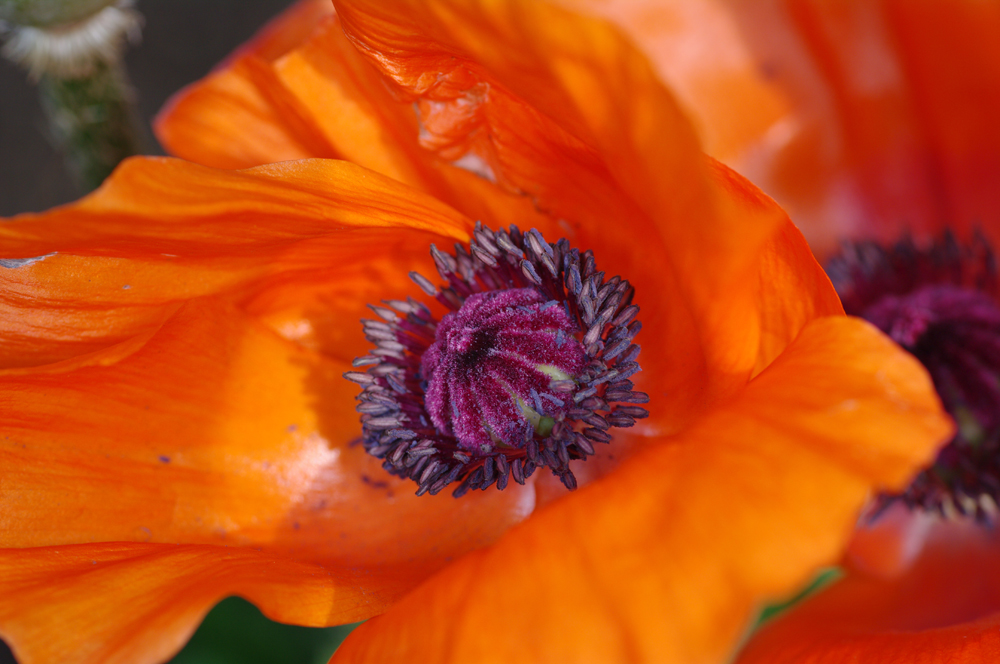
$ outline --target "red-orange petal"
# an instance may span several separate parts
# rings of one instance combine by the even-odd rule
[[[124,357],[61,371],[22,372],[0,377],[0,401],[6,436],[1,442],[5,512],[0,535],[0,547],[28,547],[108,541],[246,545],[290,557],[388,576],[404,587],[444,564],[449,557],[486,543],[531,512],[534,497],[530,487],[474,494],[461,502],[446,496],[416,498],[410,483],[387,476],[377,461],[356,444],[360,431],[353,399],[359,388],[340,377],[351,365],[301,349],[217,297],[189,301],[140,347]]]
[[[331,19],[334,13],[331,0],[299,0],[267,24],[205,77],[172,96],[154,120],[154,130],[159,140],[171,154],[205,165],[220,168],[248,168],[268,163],[313,157],[338,157],[337,153],[324,136],[311,125],[301,106],[276,78],[269,64],[301,45],[320,26]]]
[[[813,265],[807,269],[813,290],[761,296],[759,274],[767,261],[805,266],[812,258],[801,258],[781,237],[788,218],[770,199],[720,165],[703,161],[691,128],[642,55],[608,25],[540,3],[511,1],[492,5],[461,6],[450,1],[377,3],[349,0],[337,4],[339,15],[350,37],[420,110],[424,145],[448,160],[476,158],[500,185],[530,194],[539,206],[567,222],[580,247],[600,247],[601,267],[626,276],[637,286],[645,324],[660,337],[643,358],[657,378],[658,390],[689,396],[677,398],[661,413],[663,430],[672,431],[707,404],[732,393],[775,354],[773,348],[762,354],[761,334],[788,339],[798,333],[795,324],[780,332],[773,327],[800,314],[760,311],[761,298],[772,309],[807,299],[820,316],[839,310],[831,289]]]
[[[556,0],[557,4],[609,19],[628,34],[650,59],[662,79],[668,83],[697,128],[706,152],[730,165],[739,163],[789,111],[789,101],[761,71],[754,51],[746,42],[738,19],[744,8],[738,5],[714,0]],[[767,5],[758,4],[745,10],[759,20],[773,10]]]
[[[704,165],[688,125],[637,52],[605,25],[548,8],[510,4],[519,21],[532,26],[553,25],[548,31],[533,27],[522,35],[508,34],[502,11],[482,10],[476,15],[445,16],[437,27],[419,18],[424,7],[381,8],[392,18],[369,33],[355,29],[354,38],[378,42],[374,60],[403,88],[403,100],[393,98],[369,63],[363,62],[333,22],[318,30],[307,43],[273,65],[274,76],[308,113],[312,124],[343,156],[434,193],[467,213],[491,221],[539,227],[553,238],[567,233],[582,248],[599,248],[599,267],[625,276],[638,286],[645,325],[661,334],[662,342],[647,343],[643,359],[647,377],[657,375],[656,390],[690,395],[692,402],[672,401],[672,408],[659,411],[659,430],[676,430],[690,414],[737,388],[771,359],[811,316],[838,312],[835,296],[801,242],[787,242],[787,216],[751,185],[715,163]],[[199,121],[217,111],[211,100],[193,101],[190,106],[176,107],[161,119],[166,127]],[[530,211],[500,187],[527,195],[551,217],[571,220],[564,229]],[[760,273],[780,264],[801,267],[801,281],[760,279]],[[435,160],[435,154],[455,163],[476,162],[497,185]],[[449,52],[466,32],[481,33],[457,61]],[[522,99],[506,90],[521,85],[520,70],[530,71],[536,80]],[[429,56],[409,39],[415,30],[426,30],[434,45]],[[617,133],[618,122],[630,127],[652,125],[651,135],[624,136]],[[494,54],[531,53],[536,61],[510,63]],[[589,34],[591,47],[567,42],[565,34]],[[409,102],[413,98],[421,109],[421,142]],[[574,118],[593,129],[580,129],[589,143],[572,134]],[[610,105],[603,117],[593,116],[596,98]],[[449,11],[447,3],[438,3],[429,11],[439,19]],[[665,157],[650,145],[674,145]],[[568,61],[587,63],[578,70],[561,66]],[[628,94],[608,82],[627,81]],[[358,19],[358,7],[347,5],[348,14]],[[285,115],[286,126],[292,126],[298,114]],[[547,118],[536,109],[555,105]],[[241,129],[236,145],[253,133]],[[227,75],[240,78],[234,66]],[[233,129],[219,126],[220,136]]]
[[[864,518],[853,535],[842,565],[867,575],[891,578],[906,573],[922,550],[927,537],[938,517],[929,513],[913,510],[900,502],[896,502],[880,514],[877,520],[870,522],[868,518]]]
[[[377,583],[350,572],[333,570],[311,563],[294,562],[250,549],[221,546],[126,543],[105,543],[25,549],[0,549],[0,633],[21,664],[65,663],[70,664],[156,664],[166,660],[179,650],[214,603],[235,593],[251,600],[273,619],[313,626],[346,623],[362,618],[385,603]]]
[[[1000,582],[996,561],[1000,551],[1000,536],[974,523],[937,523],[917,561],[902,575],[890,578],[854,573],[773,621],[752,638],[737,661],[741,664],[765,663],[770,664],[855,662],[859,664],[902,664],[912,662],[931,664],[997,661],[1000,656]]]
[[[2,320],[0,366],[37,365],[91,352],[153,330],[173,308],[190,297],[220,293],[259,298],[274,289],[283,289],[286,299],[295,293],[289,286],[314,287],[320,283],[357,287],[359,296],[374,288],[373,280],[403,289],[408,269],[431,267],[427,244],[465,239],[472,222],[433,198],[377,174],[345,162],[311,160],[229,173],[169,159],[134,159],[123,164],[100,190],[76,203],[41,214],[17,216],[0,226],[0,255],[8,259],[37,259],[10,263],[0,269]],[[365,266],[394,260],[401,271],[388,281]],[[350,358],[364,351],[359,327],[343,354]],[[364,304],[350,300],[351,314]]]
[[[788,592],[823,564],[836,559],[866,498],[877,488],[900,486],[917,467],[928,460],[951,429],[920,365],[868,325],[855,319],[832,317],[812,322],[779,359],[759,375],[739,398],[681,434],[644,449],[614,473],[541,510],[486,549],[472,553],[423,584],[388,611],[357,629],[336,653],[332,662],[438,661],[457,662],[653,661],[658,662],[725,661],[759,602]]]
[[[889,0],[828,3],[810,0],[754,5],[706,0],[643,2],[560,0],[564,4],[585,7],[617,22],[654,58],[663,77],[679,91],[708,140],[710,153],[724,160],[775,196],[822,254],[834,249],[846,235],[894,239],[902,232],[931,233],[945,225],[963,231],[980,225],[992,236],[1000,224],[1000,198],[994,183],[1000,170],[1000,131],[993,119],[1000,110],[1000,53],[995,36],[1000,26],[1000,8],[973,0]]]
[[[266,61],[274,61],[302,44],[323,21],[335,13],[331,0],[296,0],[293,4],[255,33],[253,37],[234,52],[233,57],[250,53]]]

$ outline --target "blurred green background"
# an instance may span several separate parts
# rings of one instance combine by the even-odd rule
[[[128,49],[124,60],[137,94],[140,114],[146,125],[171,94],[208,73],[212,67],[289,4],[291,0],[138,0],[135,4],[145,17],[141,43]],[[24,72],[11,63],[0,59],[0,216],[45,209],[74,200],[79,195],[64,168],[63,161],[47,136],[36,87],[29,83]],[[228,598],[212,610],[187,646],[172,660],[177,664],[324,664],[353,626],[317,629],[283,625],[269,621],[251,604],[239,598]],[[0,641],[0,664],[10,664],[15,661],[8,648]],[[153,152],[163,154],[149,132],[146,137]]]
[[[264,617],[256,607],[241,598],[233,597],[224,600],[211,611],[186,647],[172,660],[172,664],[268,664],[280,662],[293,662],[297,664],[325,664],[335,649],[355,625],[320,629],[306,628],[275,623]]]

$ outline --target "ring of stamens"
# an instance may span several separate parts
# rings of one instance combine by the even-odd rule
[[[415,284],[449,311],[440,322],[425,304],[413,299],[385,301],[383,306],[370,306],[380,320],[363,320],[365,335],[377,347],[353,363],[358,370],[344,376],[364,388],[357,398],[366,451],[383,460],[383,467],[392,474],[416,481],[417,495],[437,493],[457,481],[456,498],[473,489],[505,488],[511,478],[522,485],[539,467],[546,466],[571,490],[577,483],[569,462],[596,454],[594,445],[611,442],[610,428],[629,428],[649,413],[639,405],[649,402],[648,394],[636,391],[630,378],[640,370],[634,338],[641,328],[633,288],[627,281],[598,271],[592,251],[579,252],[564,239],[550,245],[536,229],[523,233],[515,226],[494,232],[477,222],[470,245],[456,244],[452,254],[431,246],[431,254],[444,284],[440,288],[418,272],[409,273]],[[457,413],[450,421],[448,401],[434,375],[446,342],[443,328],[469,335],[486,334],[484,352],[492,353],[496,376],[496,356],[507,354],[533,372],[530,385],[505,385],[515,409],[510,426],[497,426],[495,411],[485,434],[452,425],[468,413]],[[548,316],[548,322],[537,327],[552,338],[548,346],[543,334],[525,358],[510,354],[494,319],[476,318],[464,312],[487,301],[508,306],[519,326],[531,316]],[[471,359],[448,363],[451,381]],[[539,384],[539,370],[549,376]]]

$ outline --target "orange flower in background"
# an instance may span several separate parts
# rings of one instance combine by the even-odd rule
[[[5,514],[0,562],[0,631],[21,661],[155,662],[177,650],[211,604],[232,593],[248,597],[273,619],[315,626],[375,617],[353,633],[336,656],[347,661],[724,661],[762,601],[789,593],[840,554],[861,506],[874,490],[899,490],[951,432],[922,368],[869,325],[843,315],[835,292],[783,211],[740,176],[701,154],[692,129],[639,51],[606,24],[534,1],[483,5],[461,2],[346,2],[298,48],[315,6],[303,4],[179,100],[159,124],[165,145],[196,164],[157,158],[130,160],[96,193],[69,207],[8,220],[0,230],[5,317],[2,396]],[[492,228],[516,224],[594,251],[599,269],[626,277],[636,289],[643,327],[637,388],[650,394],[650,418],[623,432],[596,458],[579,464],[580,490],[571,493],[540,471],[525,485],[452,496],[413,496],[414,483],[390,477],[360,446],[354,386],[340,378],[368,348],[360,324],[368,302],[422,295],[407,273],[434,274],[427,247],[469,241],[475,218]]]
[[[929,662],[991,662],[1000,657],[1000,639],[997,627],[1000,622],[1000,582],[995,565],[1000,546],[996,532],[971,523],[938,524],[930,533],[920,555],[904,575],[885,577],[854,574],[802,604],[755,635],[738,659],[739,664],[813,662],[820,664],[849,661],[862,663]]]
[[[706,152],[730,165],[779,201],[821,257],[834,250],[845,237],[866,237],[892,243],[905,231],[926,238],[949,226],[962,236],[978,226],[1000,242],[993,229],[1000,228],[1000,128],[995,121],[1000,97],[1000,44],[995,38],[1000,15],[997,4],[972,0],[860,0],[832,3],[819,0],[778,0],[744,4],[727,0],[618,0],[566,0],[566,4],[601,14],[617,23],[648,53],[662,79],[668,82],[704,137]]]
[[[994,249],[1000,240],[1000,131],[995,119],[1000,111],[1000,7],[991,3],[934,0],[828,3],[802,0],[747,6],[725,2],[584,4],[614,19],[652,54],[661,74],[674,85],[708,138],[707,151],[741,170],[788,209],[819,254],[830,256],[839,242],[851,241],[828,265],[848,312],[860,314],[882,327],[926,364],[947,407],[959,422],[958,436],[886,513],[857,532],[845,562],[848,578],[767,626],[751,640],[740,662],[786,662],[991,661],[997,658],[1000,601],[989,565],[1000,549],[988,523],[996,520],[1000,480],[1000,439],[997,435],[1000,320]],[[726,49],[716,47],[724,33]]]

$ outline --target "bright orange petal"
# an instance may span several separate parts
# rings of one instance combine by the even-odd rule
[[[339,2],[338,13],[350,37],[421,111],[422,145],[454,163],[475,162],[502,186],[529,194],[540,208],[565,221],[571,238],[582,247],[599,248],[600,267],[636,283],[644,324],[658,336],[643,358],[657,379],[656,391],[674,395],[661,414],[660,431],[672,431],[715,399],[731,395],[811,317],[839,311],[832,290],[813,264],[808,268],[808,292],[761,293],[759,276],[769,262],[803,266],[812,261],[804,244],[779,240],[788,221],[784,212],[751,185],[714,162],[704,163],[689,125],[640,53],[606,24],[558,10],[542,3],[511,2],[470,7],[443,0],[436,2]],[[784,302],[810,301],[803,311],[761,311],[761,298],[774,310]],[[776,326],[798,319],[782,331]]]
[[[324,20],[334,14],[332,0],[297,0],[291,6],[269,22],[262,28],[247,42],[242,45],[233,55],[238,56],[250,53],[266,61],[274,61],[302,44]]]
[[[581,248],[598,247],[599,268],[624,275],[637,285],[644,323],[664,340],[645,345],[644,366],[659,382],[655,390],[690,395],[690,403],[675,398],[650,426],[671,432],[693,413],[739,386],[774,357],[811,316],[839,312],[833,292],[812,262],[804,243],[784,241],[787,216],[751,185],[715,163],[704,165],[688,125],[638,54],[603,24],[536,6],[511,5],[525,24],[562,26],[512,36],[503,26],[503,13],[483,10],[478,15],[449,14],[447,2],[430,8],[408,8],[416,15],[429,11],[441,23],[429,31],[444,53],[429,58],[410,42],[405,7],[381,8],[392,20],[359,37],[387,49],[372,56],[403,88],[403,99],[394,98],[369,62],[362,61],[333,22],[318,30],[305,45],[274,64],[275,75],[338,152],[366,166],[421,187],[471,215],[489,221],[539,227],[553,238],[567,233]],[[761,274],[779,264],[803,267],[803,281],[761,279]],[[468,31],[484,33],[465,44],[466,60],[452,58],[448,49]],[[523,86],[520,70],[533,71],[527,100],[507,92],[507,87]],[[494,53],[532,53],[538,60],[511,64]],[[616,121],[637,129],[651,125],[653,134],[619,135]],[[480,168],[484,179],[433,159],[434,153],[466,168]],[[593,99],[606,99],[611,105],[603,115],[595,115]],[[422,113],[419,136],[410,101],[415,98]],[[583,47],[564,36],[587,34],[591,45]],[[532,107],[554,106],[551,120]],[[176,108],[164,121],[184,123]],[[628,80],[629,95],[610,84]],[[581,70],[564,67],[567,61],[588,63]],[[539,216],[530,209],[531,200],[550,217]],[[552,217],[571,221],[559,229]],[[586,135],[589,145],[566,130]],[[650,145],[676,146],[664,152]]]
[[[560,5],[601,16],[613,22],[627,33],[651,60],[661,78],[670,85],[697,128],[706,152],[731,165],[761,141],[762,137],[789,112],[787,99],[761,71],[754,53],[744,41],[738,17],[739,9],[722,0],[556,0]],[[759,15],[766,11],[764,3],[755,3],[752,10]]]
[[[531,511],[534,497],[530,487],[474,494],[459,502],[447,495],[417,498],[411,483],[392,478],[356,442],[361,430],[353,406],[357,387],[340,376],[351,366],[300,349],[216,298],[190,301],[140,348],[108,367],[97,363],[60,372],[23,373],[0,377],[5,438],[0,445],[6,513],[0,529],[0,547],[28,547],[107,541],[222,544],[245,546],[386,576],[404,587],[444,564],[452,556],[488,542]]]
[[[858,320],[834,317],[812,322],[777,361],[755,379],[740,398],[682,434],[649,447],[608,476],[544,508],[485,550],[474,552],[433,577],[383,615],[358,628],[335,655],[332,662],[387,662],[429,660],[444,662],[654,661],[659,662],[724,661],[760,601],[790,592],[821,565],[835,560],[846,541],[861,506],[874,488],[900,486],[919,465],[928,461],[950,429],[921,366],[868,325]]]
[[[318,27],[331,20],[334,13],[331,0],[300,0],[269,23],[219,65],[207,77],[188,86],[171,97],[154,120],[154,129],[160,142],[173,154],[194,162],[218,168],[247,168],[268,163],[313,157],[339,157],[334,149],[309,121],[297,100],[276,78],[270,64],[303,43]]]
[[[100,190],[74,204],[39,215],[21,215],[0,226],[0,250],[7,259],[38,258],[33,261],[15,261],[0,269],[3,349],[1,366],[38,365],[93,351],[155,329],[177,304],[191,297],[215,293],[262,297],[268,290],[322,284],[358,287],[360,296],[373,288],[370,280],[384,277],[358,267],[378,260],[397,261],[400,271],[389,285],[407,281],[406,272],[418,264],[425,272],[432,265],[426,252],[429,243],[465,239],[471,222],[438,201],[389,179],[345,162],[313,160],[229,173],[167,159],[135,159],[124,164]],[[344,352],[350,358],[363,352],[360,329]],[[352,314],[364,303],[351,299]]]
[[[427,191],[493,228],[513,224],[550,230],[555,222],[533,206],[532,201],[518,192],[507,192],[465,169],[439,160],[419,144],[420,129],[411,104],[392,96],[382,76],[349,44],[336,21],[326,21],[295,51],[272,63],[249,57],[234,58],[211,75],[178,93],[158,115],[155,126],[159,139],[173,154],[198,163],[223,168],[243,168],[309,156],[338,156]]]
[[[339,156],[334,148],[311,123],[305,111],[290,92],[277,80],[269,64],[249,55],[234,60],[222,69],[182,90],[169,100],[153,123],[157,137],[170,153],[190,161],[217,168],[247,168],[268,163],[313,157],[335,158]]]
[[[372,606],[385,604],[378,587],[350,572],[332,571],[316,564],[294,562],[254,550],[234,547],[121,543],[109,543],[25,549],[0,549],[0,622],[3,636],[21,664],[60,662],[68,664],[158,664],[178,652],[212,605],[226,596],[238,594],[256,603],[271,618],[304,625],[321,626],[351,622],[369,614]]]
[[[906,574],[891,579],[853,574],[765,626],[749,643],[739,659],[739,664],[765,663],[770,664],[855,662],[859,664],[902,664],[906,663],[949,664],[956,662],[993,662],[1000,658],[1000,577],[996,563],[1000,550],[999,535],[973,523],[937,523],[922,553]]]

